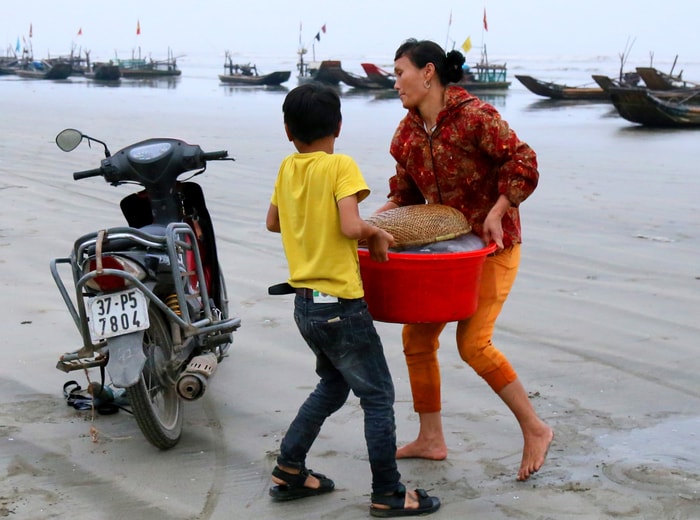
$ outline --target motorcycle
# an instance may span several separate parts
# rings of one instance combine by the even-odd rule
[[[56,368],[66,372],[99,367],[104,381],[105,369],[114,388],[123,388],[138,426],[148,441],[160,449],[170,449],[178,443],[182,432],[184,402],[198,399],[203,395],[212,376],[233,342],[233,334],[240,326],[241,318],[229,316],[227,290],[217,255],[214,231],[201,187],[190,179],[205,172],[208,161],[233,160],[226,151],[204,152],[200,146],[169,138],[148,139],[125,147],[112,155],[105,143],[74,129],[65,129],[56,136],[56,145],[65,152],[73,151],[84,141],[104,146],[104,156],[98,168],[73,173],[74,181],[100,176],[112,186],[137,185],[140,190],[121,199],[120,207],[128,225],[90,232],[77,239],[69,256],[50,260],[50,269],[59,291],[82,337],[82,348],[61,355]],[[70,266],[73,281],[66,283],[68,267],[59,268],[63,263]],[[184,173],[191,173],[186,180],[178,180]]]

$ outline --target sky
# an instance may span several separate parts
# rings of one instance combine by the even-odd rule
[[[195,56],[205,54],[222,56],[227,49],[239,55],[283,57],[295,62],[300,39],[316,59],[352,59],[390,62],[398,45],[408,37],[431,39],[448,48],[459,48],[467,37],[471,37],[472,49],[467,56],[468,63],[478,61],[480,47],[485,43],[490,60],[527,56],[559,58],[565,57],[618,56],[625,52],[633,63],[647,64],[652,54],[656,60],[671,61],[678,55],[679,63],[700,63],[697,23],[700,18],[700,2],[685,0],[648,1],[600,0],[572,3],[559,0],[491,0],[473,1],[425,0],[419,3],[409,0],[186,0],[155,1],[141,0],[61,0],[23,0],[4,10],[0,22],[0,40],[4,50],[15,48],[17,40],[30,42],[36,58],[70,53],[72,46],[91,50],[91,59],[127,58],[136,48],[151,53],[156,58],[165,56],[169,47],[175,55]],[[489,30],[484,29],[484,12]]]

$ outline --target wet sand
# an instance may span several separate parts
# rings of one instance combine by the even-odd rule
[[[286,278],[286,264],[278,236],[264,231],[264,217],[279,161],[292,150],[281,127],[281,105],[285,91],[225,88],[212,79],[184,77],[171,88],[144,86],[97,87],[75,79],[69,83],[2,80],[4,132],[0,143],[0,253],[4,339],[0,351],[0,517],[20,519],[71,518],[101,519],[368,518],[369,475],[359,402],[354,398],[325,424],[307,465],[334,478],[338,489],[328,496],[280,505],[267,497],[270,473],[284,430],[315,382],[312,357],[293,324],[291,297],[268,297],[266,287]],[[525,519],[700,519],[700,356],[696,347],[700,329],[700,227],[697,131],[645,130],[624,122],[606,103],[560,104],[541,102],[515,84],[508,94],[491,99],[521,137],[538,151],[542,183],[522,208],[524,240],[521,272],[497,327],[495,342],[509,356],[540,415],[556,430],[545,467],[526,483],[515,481],[523,442],[511,412],[457,356],[451,326],[445,331],[441,350],[444,424],[449,452],[447,461],[400,460],[399,466],[407,485],[425,487],[443,500],[437,518]],[[233,311],[244,319],[230,352],[202,400],[187,404],[183,437],[178,447],[163,453],[146,443],[130,414],[95,415],[67,407],[60,389],[69,378],[87,384],[84,373],[65,374],[54,368],[59,355],[79,347],[79,337],[47,269],[50,258],[67,255],[76,236],[122,222],[117,203],[130,189],[111,187],[97,178],[73,182],[71,172],[98,166],[102,151],[83,146],[68,155],[57,149],[52,139],[64,127],[75,127],[108,143],[112,151],[138,140],[160,135],[178,137],[209,150],[228,149],[237,162],[215,164],[200,178],[213,218]],[[336,150],[356,157],[374,193],[361,207],[368,215],[383,202],[393,166],[387,151],[391,134],[403,111],[397,99],[379,99],[373,94],[343,95],[344,125]],[[397,435],[400,444],[413,440],[417,429],[400,342],[400,325],[377,323],[396,384]]]

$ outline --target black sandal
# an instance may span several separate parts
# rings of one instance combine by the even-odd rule
[[[67,381],[63,386],[63,394],[68,405],[78,410],[82,411],[95,409],[100,415],[109,415],[117,413],[120,409],[128,411],[120,404],[116,402],[114,397],[109,389],[96,382],[92,383],[87,389],[83,389],[75,380]]]
[[[406,487],[401,485],[392,495],[374,494],[371,495],[370,515],[374,517],[380,517],[384,518],[397,517],[416,516],[429,514],[438,510],[440,506],[440,502],[439,498],[429,496],[424,489],[415,489],[419,503],[418,508],[406,508],[405,503]],[[379,508],[374,506],[381,505],[388,506],[388,508]]]
[[[269,493],[271,497],[277,501],[286,501],[324,494],[334,490],[335,485],[333,481],[325,476],[308,469],[303,469],[299,474],[293,474],[285,471],[276,466],[272,473],[273,476],[285,482],[285,484],[277,485],[270,488]],[[320,488],[309,488],[304,485],[309,474],[319,480],[320,484]]]

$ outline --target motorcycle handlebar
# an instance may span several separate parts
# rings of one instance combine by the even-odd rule
[[[219,151],[209,152],[202,152],[202,159],[205,161],[215,160],[219,160],[224,159],[228,157],[228,152],[224,150]]]
[[[103,173],[101,168],[96,168],[94,169],[87,170],[75,172],[74,171],[73,176],[73,180],[78,180],[91,177],[101,176]]]
[[[119,182],[123,180],[118,174],[120,162],[116,165],[112,164],[111,173],[109,173],[110,167],[105,170],[104,165],[101,167],[88,170],[73,172],[73,179],[78,180],[93,177],[104,176],[107,181],[112,182]],[[219,160],[224,160],[228,159],[228,153],[225,149],[220,151],[206,152],[200,152],[198,158],[194,161],[200,163],[195,165],[189,164],[189,168],[185,168],[185,170],[180,170],[178,174],[186,170],[192,169],[196,167],[200,167],[208,161]],[[110,178],[109,175],[116,175],[115,179]],[[182,159],[184,167],[184,159]]]

